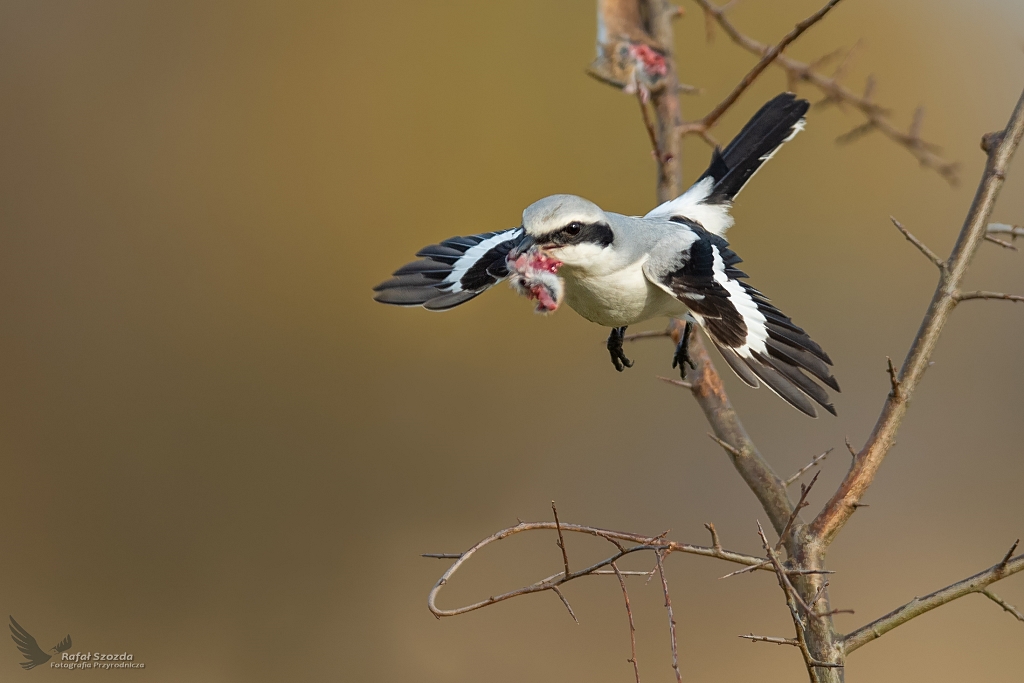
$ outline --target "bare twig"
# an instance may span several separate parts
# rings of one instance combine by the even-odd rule
[[[640,678],[636,648],[635,626],[630,604],[628,593],[622,573],[614,562],[610,564],[619,581],[623,595],[629,623],[631,648],[631,657],[629,661],[632,663],[635,675],[636,683],[640,683]]]
[[[967,271],[971,260],[988,230],[989,219],[1005,177],[1007,167],[1024,134],[1024,94],[1022,94],[1010,118],[1004,133],[991,149],[987,165],[975,197],[924,319],[898,376],[900,390],[889,395],[873,431],[864,447],[854,459],[853,465],[838,490],[811,525],[810,532],[827,547],[850,516],[873,480],[878,469],[894,442],[896,433],[906,413],[909,401],[928,367],[942,330],[958,301],[957,291]]]
[[[1024,570],[1024,554],[1015,558],[1006,558],[995,565],[975,575],[934,592],[924,597],[918,597],[884,616],[852,632],[843,638],[843,645],[847,653],[851,652],[918,616],[966,595],[977,592],[983,593],[989,585]]]
[[[828,456],[832,452],[833,448],[829,448],[828,450],[816,456],[806,465],[799,470],[784,482],[784,486],[790,486],[794,483],[804,474],[812,468],[816,466]]]
[[[720,580],[725,579],[742,574],[751,572],[760,569],[767,568],[771,563],[766,560],[759,564],[746,567],[742,569],[731,572],[719,578]]]
[[[891,358],[887,356],[886,358],[887,362],[887,371],[890,377],[891,391],[891,396],[895,398],[899,396],[901,384],[896,370],[892,362]]]
[[[849,105],[862,114],[867,120],[860,128],[860,134],[876,130],[909,151],[922,166],[933,169],[951,185],[957,185],[959,167],[957,163],[948,161],[937,154],[935,146],[927,143],[917,136],[900,130],[891,122],[888,111],[873,101],[874,79],[869,79],[863,95],[858,95],[844,86],[840,81],[842,74],[832,77],[826,76],[813,69],[811,65],[780,54],[773,63],[785,70],[790,83],[807,82],[814,86],[825,95],[825,101]],[[705,13],[709,24],[714,20],[733,41],[744,49],[760,57],[766,54],[768,46],[757,41],[740,32],[726,16],[726,8],[716,6],[709,0],[694,0]]]
[[[718,534],[716,529],[713,523],[706,523],[704,526],[710,533],[712,537],[712,547],[717,550],[721,550],[722,548]]]
[[[1024,296],[1018,295],[1012,295],[998,292],[978,291],[973,291],[969,292],[958,292],[953,296],[956,302],[979,299],[983,299],[1006,300],[1016,302],[1024,302]]]
[[[1009,549],[1005,554],[1003,558],[997,566],[997,573],[1001,572],[1005,569],[1011,558],[1014,552],[1017,548],[1020,542],[1020,539],[1016,539]]]
[[[682,678],[679,666],[678,649],[677,644],[676,627],[669,589],[664,571],[663,562],[663,554],[667,551],[656,551],[657,565],[665,599],[665,606],[669,622],[669,629],[671,642],[672,660],[673,669],[676,677],[677,683],[682,683]]]
[[[694,385],[690,382],[678,379],[660,376],[655,377],[660,380],[669,384],[683,388],[692,390]]]
[[[823,575],[834,574],[835,572],[831,570],[797,568],[799,569],[786,568],[785,573],[790,576],[817,575]],[[769,567],[770,563],[767,559],[760,564],[746,567],[743,569],[732,572],[719,578],[724,579],[761,569],[765,569]]]
[[[566,548],[556,508],[555,501],[552,500],[551,505],[554,517],[556,528],[558,535],[558,545],[562,554],[564,566],[564,576],[568,579],[570,572]]]
[[[578,626],[579,622],[571,606],[568,601],[560,590],[557,586],[553,586],[551,589],[559,598],[568,611],[570,615]]]
[[[775,59],[780,56],[784,49],[801,35],[809,28],[822,19],[841,0],[829,0],[829,2],[816,12],[797,24],[779,43],[763,52],[763,56],[726,97],[710,112],[698,121],[685,123],[680,127],[680,134],[686,134],[692,132],[705,132],[714,126],[724,113],[732,107],[742,94]]]
[[[1012,605],[1008,603],[993,592],[987,589],[985,589],[979,592],[984,595],[997,604],[1013,616],[1020,621],[1024,622],[1024,615],[1016,608]]]
[[[752,642],[762,642],[780,645],[789,645],[799,647],[799,642],[797,640],[778,637],[763,636],[751,634],[741,635],[737,637],[749,640]]]
[[[922,242],[911,233],[894,217],[890,215],[890,219],[895,226],[905,237],[909,241],[916,247],[935,265],[941,270],[945,269],[945,264],[942,259],[938,256]]]
[[[993,237],[991,234],[986,234],[984,238],[985,240],[995,244],[1009,250],[1018,251],[1017,247],[1013,243]]]
[[[457,553],[425,553],[420,556],[426,558],[445,559],[457,559],[461,557],[461,554]]]
[[[656,132],[647,109],[643,90],[637,88],[636,96],[642,116],[642,119],[648,134],[652,147],[652,153],[654,157],[660,164],[663,160]]]
[[[649,330],[625,335],[621,341],[626,342],[635,341],[643,339],[653,338],[670,337],[670,334],[668,330]],[[606,342],[602,341],[603,345]]]
[[[781,533],[775,548],[776,553],[780,550],[799,515],[800,510],[808,505],[806,499],[821,473],[820,469],[807,485],[801,485],[801,495],[786,525]]]
[[[829,585],[829,581],[824,581],[819,588],[810,602],[810,607],[813,611],[815,608],[817,603],[821,598],[823,596]]]
[[[716,436],[715,434],[708,432],[707,436],[732,455],[738,457],[742,457],[743,454],[741,450],[732,446],[732,445]]]
[[[455,561],[433,587],[428,597],[428,607],[436,617],[455,616],[519,596],[544,591],[582,577],[592,575],[628,554],[644,551],[680,552],[715,558],[747,566],[763,566],[763,558],[723,549],[668,541],[661,537],[652,537],[636,533],[620,532],[582,525],[550,522],[523,522],[492,534],[456,557]],[[617,552],[613,555],[589,566],[566,575],[561,571],[532,584],[461,607],[446,610],[438,607],[436,603],[438,594],[456,572],[478,551],[486,546],[519,533],[538,530],[559,530],[565,533],[581,533],[601,538],[616,546]],[[627,547],[625,543],[635,544]]]
[[[614,575],[619,574],[623,576],[638,576],[651,577],[656,570],[656,567],[650,571],[636,571],[622,570],[618,572],[605,570],[596,570],[590,573],[592,575]]]

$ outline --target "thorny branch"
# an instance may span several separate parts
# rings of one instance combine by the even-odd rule
[[[680,135],[697,134],[713,145],[717,143],[710,136],[709,131],[716,124],[723,114],[733,106],[742,94],[774,60],[781,55],[784,49],[801,35],[809,28],[822,19],[832,9],[838,4],[840,0],[829,0],[829,2],[816,12],[799,23],[777,44],[770,48],[766,48],[757,64],[753,67],[725,98],[700,120],[682,124],[679,128]]]
[[[882,617],[852,632],[843,638],[843,646],[847,654],[880,637],[889,631],[924,613],[971,593],[981,593],[992,599],[1009,612],[1024,621],[1019,612],[986,590],[989,585],[1024,570],[1024,554],[1011,559],[1008,554],[1004,560],[984,571],[920,598],[916,597],[910,602]],[[1010,552],[1016,549],[1016,542]]]
[[[830,616],[843,611],[830,609],[824,559],[827,548],[855,511],[889,449],[948,317],[958,302],[973,299],[1024,300],[1021,296],[982,291],[962,292],[959,288],[974,253],[985,240],[1013,248],[995,234],[1014,240],[1024,234],[1024,227],[987,223],[1010,160],[1024,133],[1024,94],[1004,131],[987,135],[982,142],[989,163],[950,258],[942,260],[894,219],[895,226],[940,270],[940,282],[907,358],[898,372],[889,360],[891,390],[871,436],[859,452],[846,441],[854,460],[837,492],[809,525],[799,518],[811,486],[805,486],[797,506],[793,506],[786,489],[828,454],[828,450],[785,481],[778,477],[747,435],[698,334],[691,337],[690,356],[696,366],[687,381],[666,380],[689,389],[704,412],[718,442],[763,507],[780,539],[774,549],[758,524],[766,559],[723,549],[714,526],[706,525],[712,536],[712,547],[671,542],[662,535],[653,537],[559,522],[547,522],[521,523],[491,535],[461,554],[427,554],[455,560],[429,593],[428,606],[437,617],[458,615],[521,595],[552,590],[576,619],[559,586],[584,576],[615,575],[620,583],[630,625],[632,664],[639,683],[634,621],[624,576],[660,576],[668,614],[675,675],[680,680],[674,615],[664,571],[664,557],[673,551],[712,557],[744,566],[722,578],[755,571],[773,571],[784,593],[796,632],[794,639],[750,635],[740,636],[752,641],[799,647],[812,683],[840,683],[847,654],[917,616],[967,594],[980,593],[1023,622],[1022,613],[988,589],[991,584],[1024,570],[1024,556],[1012,557],[1016,543],[998,565],[910,603],[845,636],[836,633]],[[658,199],[662,202],[677,196],[681,184],[679,138],[693,132],[713,143],[709,130],[771,62],[785,69],[790,83],[808,82],[825,94],[824,103],[853,106],[867,121],[840,139],[845,142],[875,129],[907,149],[924,166],[935,170],[952,185],[957,182],[957,165],[939,157],[934,146],[920,139],[923,110],[919,108],[907,133],[898,130],[890,121],[888,111],[872,101],[873,78],[861,96],[840,84],[854,50],[850,51],[830,78],[817,71],[838,52],[806,65],[781,53],[785,47],[839,2],[834,0],[802,23],[774,49],[741,34],[724,14],[733,3],[718,8],[707,0],[693,0],[704,10],[709,32],[716,23],[741,47],[759,56],[760,61],[728,97],[701,121],[681,124],[677,94],[686,88],[678,84],[672,52],[672,20],[681,14],[665,0],[599,0],[599,57],[590,73],[625,90],[636,87],[658,162]],[[481,548],[520,532],[549,529],[558,532],[564,570],[527,586],[447,611],[436,606],[437,595],[459,568]],[[615,554],[582,570],[570,571],[563,533],[585,533],[606,540],[617,548]],[[627,554],[652,550],[657,564],[650,572],[620,571],[617,562]],[[682,323],[673,320],[667,332],[677,344],[682,332]],[[629,339],[664,336],[664,332],[634,334]],[[655,119],[650,121],[645,103],[649,94]],[[784,547],[790,559],[784,563],[777,554]]]
[[[989,219],[1005,177],[1008,166],[1024,134],[1024,94],[1022,94],[1002,135],[990,150],[987,166],[959,236],[948,259],[944,263],[939,282],[920,329],[898,374],[893,380],[898,389],[889,395],[873,431],[864,447],[859,451],[841,486],[811,525],[810,533],[824,545],[828,545],[848,520],[874,478],[882,462],[894,443],[896,433],[906,413],[909,401],[926,370],[943,329],[957,303],[965,298],[1015,298],[1008,295],[987,296],[995,293],[980,292],[963,294],[958,290],[973,257],[989,231]]]
[[[752,642],[763,642],[781,645],[799,646],[799,641],[792,639],[748,634],[739,636],[738,637],[749,640]]]
[[[804,621],[801,617],[797,606],[800,599],[797,592],[789,581],[775,552],[768,541],[761,526],[758,521],[758,532],[769,561],[775,572],[780,586],[784,593],[796,633],[795,639],[803,657],[812,683],[819,683],[820,679],[816,670],[818,668],[840,667],[840,664],[833,664],[817,661],[811,652],[806,641]],[[803,605],[805,612],[809,612],[805,604]]]
[[[956,293],[954,298],[956,302],[977,299],[989,299],[1006,300],[1016,302],[1020,302],[1024,301],[1024,296],[1018,295],[1011,295],[997,292],[979,291],[973,291],[969,292],[960,292]]]
[[[663,561],[665,554],[670,551],[660,551],[655,551],[655,555],[657,562],[657,567],[663,590],[665,601],[664,605],[666,609],[669,622],[669,629],[672,658],[672,665],[676,677],[677,683],[682,683],[682,676],[679,667],[678,649],[676,631],[676,624],[668,585],[664,570]]]
[[[932,263],[938,267],[941,271],[945,269],[945,262],[923,243],[911,233],[894,217],[890,216],[890,219],[895,226],[905,237],[905,238],[921,251]]]
[[[639,665],[637,660],[635,626],[627,589],[622,573],[618,568],[614,561],[611,566],[618,579],[623,595],[625,606],[627,613],[630,631],[631,655],[630,661],[633,665],[636,681],[636,683],[640,683]]]
[[[985,589],[980,592],[1013,616],[1018,620],[1024,622],[1024,615],[1017,608],[1010,604],[988,589]]]
[[[561,550],[564,566],[564,575],[567,579],[570,573],[567,551],[558,516],[555,501],[551,501],[551,506],[555,522],[558,535],[558,546]]]
[[[798,480],[801,476],[824,460],[834,449],[830,448],[824,452],[816,456],[806,465],[799,470],[784,482],[784,486],[790,486]]]
[[[464,552],[456,554],[424,554],[425,557],[456,559],[435,585],[428,596],[428,607],[437,617],[454,616],[485,607],[517,596],[554,589],[570,581],[586,576],[605,574],[647,576],[646,572],[600,571],[627,555],[642,551],[653,551],[657,553],[666,553],[678,552],[715,558],[756,569],[768,569],[763,558],[723,549],[719,543],[710,547],[669,541],[663,535],[654,537],[628,532],[621,532],[576,524],[547,522],[520,522],[514,526],[499,531],[480,541]],[[583,569],[566,574],[561,571],[527,586],[454,609],[441,609],[436,604],[437,596],[450,579],[476,552],[492,543],[503,540],[519,533],[538,530],[559,530],[563,532],[587,534],[607,541],[616,547],[616,553]],[[796,576],[806,575],[809,570],[802,568],[786,567],[786,573]]]
[[[779,535],[779,539],[775,547],[775,553],[780,550],[788,537],[799,514],[800,510],[808,506],[806,499],[821,473],[820,469],[807,485],[801,485],[801,495],[786,525]]]
[[[909,151],[923,167],[933,169],[951,185],[958,185],[959,164],[942,158],[937,152],[937,147],[922,140],[919,134],[924,110],[919,108],[909,131],[903,132],[892,123],[889,110],[873,102],[874,78],[869,78],[863,94],[859,95],[841,84],[846,62],[831,77],[823,75],[815,69],[816,65],[798,61],[780,53],[773,63],[785,70],[792,90],[799,81],[811,84],[825,95],[823,102],[851,106],[865,117],[866,122],[839,138],[838,142],[848,142],[876,130]],[[693,0],[705,13],[709,27],[716,24],[739,46],[760,57],[764,56],[770,48],[740,32],[729,19],[726,12],[730,5],[717,6],[708,0]],[[697,133],[699,129],[688,129],[684,123],[682,133]]]

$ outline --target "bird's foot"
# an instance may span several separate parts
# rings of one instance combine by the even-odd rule
[[[689,342],[692,330],[692,323],[687,320],[680,340],[676,347],[675,353],[673,358],[672,367],[680,369],[680,374],[682,379],[686,380],[686,364],[695,370],[696,366],[689,356],[688,349]]]
[[[622,372],[625,368],[633,366],[633,362],[625,356],[623,349],[623,342],[626,326],[613,328],[607,340],[607,347],[610,354],[612,363],[617,371]]]

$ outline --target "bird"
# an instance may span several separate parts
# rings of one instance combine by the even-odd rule
[[[23,628],[13,617],[9,615],[12,637],[18,649],[24,656],[27,661],[19,663],[24,670],[29,670],[50,660],[53,656],[43,651],[37,643],[36,639]],[[55,654],[67,651],[72,645],[71,635],[68,635],[50,650]]]
[[[741,261],[724,236],[735,221],[729,213],[738,194],[765,163],[805,127],[809,102],[784,92],[763,105],[727,146],[714,148],[709,167],[686,192],[640,217],[611,213],[582,197],[562,194],[545,197],[524,209],[521,225],[506,230],[454,237],[419,250],[418,259],[396,270],[392,278],[376,285],[374,299],[380,303],[442,311],[460,306],[506,278],[517,292],[535,301],[538,313],[552,313],[564,303],[587,320],[612,329],[606,344],[614,367],[620,372],[633,365],[622,350],[626,327],[662,316],[682,318],[687,322],[672,360],[685,380],[687,366],[695,367],[687,352],[693,323],[700,327],[741,381],[755,389],[762,383],[794,408],[811,417],[817,417],[815,403],[833,415],[837,414],[824,385],[839,393],[830,356],[766,296],[745,281],[748,276],[736,267]]]

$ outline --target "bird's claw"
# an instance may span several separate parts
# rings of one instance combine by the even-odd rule
[[[680,374],[682,379],[686,380],[686,364],[692,369],[696,370],[696,366],[690,357],[688,351],[689,340],[692,330],[692,323],[687,321],[679,342],[676,347],[675,354],[673,358],[672,367],[680,369]]]
[[[610,354],[613,365],[618,372],[622,372],[626,368],[633,367],[633,361],[626,357],[623,350],[623,342],[626,326],[617,328],[613,328],[607,340],[607,347]]]

